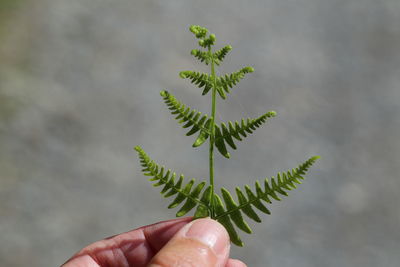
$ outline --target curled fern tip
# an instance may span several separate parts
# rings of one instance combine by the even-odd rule
[[[206,35],[208,31],[206,28],[196,25],[191,25],[189,29],[194,35],[195,33],[196,38],[201,39],[199,38],[204,38]]]

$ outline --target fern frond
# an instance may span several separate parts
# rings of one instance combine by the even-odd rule
[[[210,128],[211,119],[208,118],[208,115],[202,115],[202,113],[185,106],[182,102],[178,101],[172,94],[165,90],[160,92],[160,94],[163,98],[165,103],[171,111],[172,114],[177,115],[175,119],[179,120],[178,123],[186,123],[181,127],[185,128],[192,127],[186,134],[188,136],[192,135],[199,131],[200,131],[199,137],[198,137],[193,145],[195,147],[199,146],[206,141],[210,133],[209,126]]]
[[[200,88],[204,88],[202,94],[203,95],[207,94],[210,90],[212,87],[212,79],[210,75],[206,73],[202,73],[193,71],[183,71],[179,74],[181,78],[185,78],[190,79],[191,83],[195,84],[196,85]]]
[[[257,180],[253,189],[247,185],[235,188],[236,195],[235,199],[227,189],[221,187],[221,195],[215,194],[214,173],[214,147],[225,157],[229,158],[228,146],[233,149],[237,149],[235,141],[241,141],[267,121],[268,119],[276,116],[275,111],[270,111],[257,118],[249,118],[238,121],[216,124],[216,91],[224,100],[232,87],[236,85],[249,73],[255,70],[251,67],[245,67],[233,73],[217,76],[215,66],[221,64],[232,47],[228,45],[216,51],[211,47],[215,44],[216,38],[214,34],[209,34],[208,29],[197,25],[191,25],[190,30],[196,37],[201,48],[192,50],[191,54],[196,58],[210,67],[210,74],[193,71],[183,71],[179,74],[181,78],[188,79],[202,90],[204,95],[211,91],[211,112],[209,116],[187,106],[178,100],[167,91],[161,91],[160,94],[170,111],[184,128],[190,128],[186,135],[199,134],[192,146],[197,148],[209,138],[209,184],[204,181],[196,184],[195,179],[185,180],[182,174],[178,176],[171,170],[157,164],[138,146],[134,148],[138,153],[143,174],[149,177],[155,187],[162,186],[161,195],[168,197],[175,196],[167,208],[174,208],[181,205],[176,215],[178,217],[182,216],[195,209],[194,218],[210,217],[220,222],[226,229],[229,234],[231,242],[239,246],[244,246],[236,228],[250,234],[252,230],[247,222],[247,217],[258,223],[262,222],[256,210],[263,213],[271,214],[266,204],[276,200],[281,200],[281,196],[287,196],[289,191],[296,188],[296,184],[300,184],[308,170],[319,157],[312,157],[294,169],[275,175],[277,177],[265,178],[263,185]]]
[[[254,72],[254,68],[250,67],[245,67],[240,70],[236,72],[229,74],[227,74],[223,76],[217,77],[217,85],[220,90],[218,90],[219,94],[220,94],[221,98],[226,99],[224,91],[227,93],[231,93],[230,92],[229,88],[231,88],[239,82],[240,80],[244,78],[245,74],[249,73]]]
[[[209,53],[207,52],[196,49],[194,49],[191,51],[191,55],[192,55],[202,62],[205,62],[206,66],[207,65],[211,62],[211,58]]]
[[[230,50],[232,50],[232,46],[228,45],[224,47],[217,51],[213,54],[214,56],[215,63],[218,65],[222,62],[225,57]]]
[[[230,120],[227,127],[225,123],[221,123],[221,126],[215,125],[215,139],[216,145],[220,153],[225,157],[229,158],[229,154],[226,149],[225,142],[233,149],[237,148],[233,139],[234,138],[242,142],[242,137],[247,137],[247,134],[250,134],[268,120],[268,119],[276,116],[276,112],[270,111],[255,119],[248,118],[247,120],[242,119],[240,125],[237,121],[233,123]]]
[[[191,179],[188,183],[185,184],[183,174],[180,175],[178,181],[175,182],[176,174],[169,169],[165,170],[164,166],[161,167],[152,160],[150,158],[141,147],[137,146],[134,148],[138,153],[141,165],[143,167],[142,172],[145,174],[143,175],[153,177],[148,180],[155,182],[152,186],[164,186],[160,193],[166,197],[177,195],[167,208],[171,209],[176,207],[184,201],[185,202],[176,214],[177,218],[186,214],[197,206],[197,209],[195,214],[197,217],[205,217],[209,216],[210,185],[203,192],[206,182],[202,182],[196,185],[195,184],[195,179]]]
[[[253,208],[254,207],[264,213],[269,214],[271,213],[262,202],[263,201],[271,204],[271,198],[277,200],[281,200],[278,194],[286,196],[289,194],[284,190],[291,190],[296,188],[296,183],[301,185],[301,181],[308,170],[319,157],[315,155],[293,170],[277,174],[277,178],[273,177],[269,181],[267,177],[264,181],[264,189],[257,180],[255,186],[255,191],[246,185],[245,188],[246,195],[238,186],[236,189],[238,204],[233,198],[230,192],[224,188],[221,188],[222,197],[225,203],[226,209],[225,209],[221,200],[216,196],[218,209],[215,219],[225,226],[231,237],[232,242],[239,246],[243,245],[237,233],[234,228],[234,224],[238,228],[247,233],[251,233],[251,229],[243,217],[243,214],[257,222],[261,222],[261,220]]]

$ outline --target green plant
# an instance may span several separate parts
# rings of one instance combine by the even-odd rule
[[[209,185],[204,181],[196,184],[194,179],[184,183],[184,175],[177,177],[176,173],[157,164],[138,146],[134,148],[138,152],[144,175],[151,177],[150,181],[156,182],[153,186],[164,186],[160,193],[166,197],[177,195],[168,208],[175,208],[184,201],[186,201],[176,214],[177,217],[183,216],[191,210],[196,207],[194,217],[199,218],[208,216],[220,222],[227,230],[233,243],[239,246],[244,246],[234,226],[248,233],[253,232],[244,218],[243,214],[257,222],[262,222],[253,207],[266,214],[271,214],[263,202],[271,203],[271,199],[281,200],[278,194],[287,196],[286,190],[292,190],[300,183],[309,167],[317,160],[318,156],[312,157],[296,168],[286,172],[280,173],[270,179],[266,178],[261,186],[259,181],[255,181],[255,189],[251,189],[248,185],[244,185],[244,190],[236,186],[237,201],[235,201],[230,192],[224,188],[221,188],[222,199],[215,191],[214,174],[214,146],[226,158],[230,157],[227,148],[227,144],[233,149],[237,149],[234,140],[240,141],[268,120],[276,115],[275,111],[270,111],[254,119],[243,119],[239,122],[222,123],[218,125],[215,121],[216,103],[216,93],[225,100],[231,88],[239,82],[246,74],[254,71],[253,67],[245,67],[238,71],[228,75],[216,76],[215,67],[219,66],[232,47],[228,45],[215,52],[211,50],[216,40],[215,35],[210,33],[207,37],[208,29],[194,25],[189,28],[199,41],[199,45],[207,51],[195,49],[190,53],[204,63],[211,66],[211,74],[191,71],[184,71],[180,73],[180,77],[188,79],[203,90],[202,94],[205,95],[211,91],[212,103],[211,117],[188,107],[178,100],[170,93],[166,91],[161,91],[161,96],[171,112],[180,123],[184,123],[183,128],[191,128],[185,135],[189,136],[199,132],[198,136],[192,147],[201,146],[208,138],[209,142]]]

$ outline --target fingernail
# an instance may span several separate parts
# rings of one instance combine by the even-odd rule
[[[229,236],[225,229],[221,224],[216,221],[211,219],[206,218],[204,219],[200,219],[193,221],[186,233],[185,236],[189,238],[195,239],[208,246],[213,250],[216,255],[220,255],[226,252],[226,249],[230,246],[229,240]]]

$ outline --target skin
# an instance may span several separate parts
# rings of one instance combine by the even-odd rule
[[[146,226],[98,241],[84,248],[68,260],[62,267],[127,267],[131,266],[138,267],[171,267],[175,266],[184,267],[193,267],[197,266],[212,267],[247,267],[242,261],[229,258],[229,254],[230,246],[229,237],[224,227],[217,222],[208,218],[200,219],[192,221],[191,217],[165,221]]]

